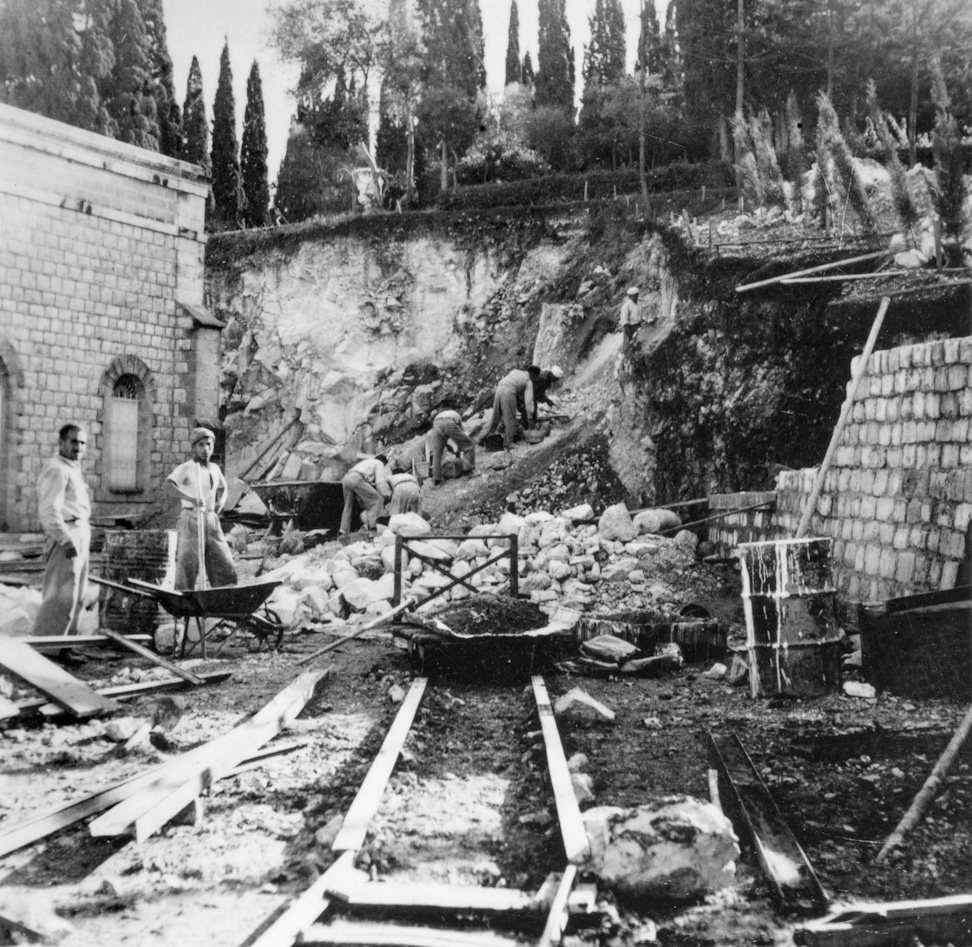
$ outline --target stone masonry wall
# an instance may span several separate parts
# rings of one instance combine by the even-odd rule
[[[197,167],[6,106],[0,106],[0,398],[0,529],[37,529],[35,484],[43,461],[56,450],[58,427],[71,420],[87,425],[90,437],[84,473],[96,499],[96,514],[131,514],[157,501],[160,482],[174,463],[185,458],[188,433],[199,405],[188,403],[185,380],[190,367],[197,324],[186,307],[201,307],[203,296],[204,213],[208,184]],[[106,404],[119,377],[134,374],[141,384],[138,491],[109,492],[104,464]]]
[[[972,336],[901,347],[873,354],[819,497],[808,535],[833,539],[833,568],[837,587],[848,600],[875,602],[898,596],[954,588],[965,555],[966,535],[972,516]],[[780,473],[777,482],[777,505],[772,525],[760,539],[793,537],[818,471],[812,468]],[[729,530],[731,522],[719,528]]]

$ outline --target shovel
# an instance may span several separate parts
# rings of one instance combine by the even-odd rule
[[[198,569],[195,590],[206,590],[209,586],[205,563],[205,505],[202,484],[202,465],[197,463],[197,498],[199,502],[197,509],[197,539]]]

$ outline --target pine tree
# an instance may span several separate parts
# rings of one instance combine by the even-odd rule
[[[516,0],[512,0],[511,5],[508,32],[508,39],[505,66],[505,86],[521,82],[521,71],[519,45],[519,18]]]
[[[240,162],[244,199],[244,222],[247,227],[263,227],[269,223],[269,190],[267,160],[267,142],[264,103],[258,63],[254,59],[248,79]]]
[[[0,101],[88,130],[106,134],[110,131],[110,119],[101,101],[98,84],[109,75],[114,65],[114,52],[107,34],[114,0],[5,0],[0,5]]]
[[[533,87],[535,84],[535,71],[532,62],[532,58],[528,49],[524,55],[523,63],[521,71],[521,80],[523,85]]]
[[[594,14],[589,20],[591,35],[590,43],[586,46],[582,72],[585,84],[616,85],[625,75],[625,28],[623,12],[619,0],[596,0]]]
[[[159,151],[159,127],[156,115],[156,102],[152,94],[149,48],[145,25],[135,0],[120,0],[118,11],[112,22],[110,35],[115,51],[114,67],[101,86],[102,99],[111,119],[111,133],[116,139],[153,151]]]
[[[535,102],[538,107],[545,106],[560,109],[569,115],[573,114],[574,103],[573,62],[569,29],[566,18],[565,0],[539,0],[539,32],[538,65],[535,80]]]
[[[180,157],[182,130],[182,116],[176,97],[173,79],[173,68],[167,45],[167,39],[161,0],[139,0],[140,11],[146,28],[152,86],[151,91],[156,103],[156,115],[159,128],[159,149],[162,154],[175,158]]]
[[[242,223],[243,197],[241,182],[235,115],[235,102],[232,87],[232,74],[229,56],[228,41],[226,41],[221,55],[218,83],[213,112],[212,167],[212,182],[214,206],[214,226],[218,229],[239,229]]]
[[[180,153],[182,160],[201,166],[207,175],[211,172],[209,153],[209,128],[205,110],[201,72],[197,57],[193,55],[187,82],[187,91],[183,109],[183,132]]]

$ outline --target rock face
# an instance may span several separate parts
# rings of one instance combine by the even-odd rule
[[[625,810],[614,807],[599,807],[583,813],[591,848],[590,866],[601,881],[623,897],[640,900],[692,900],[732,884],[735,879],[735,860],[739,857],[740,849],[730,821],[711,804],[685,795],[662,798],[656,805]]]

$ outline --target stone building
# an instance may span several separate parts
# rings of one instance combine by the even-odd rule
[[[199,421],[215,424],[218,412],[220,323],[203,307],[204,215],[209,183],[200,168],[8,106],[0,106],[0,529],[21,531],[38,529],[35,486],[42,462],[56,450],[58,428],[69,420],[85,424],[90,435],[85,471],[98,516],[139,517],[159,500],[160,481],[188,452],[188,431]]]

